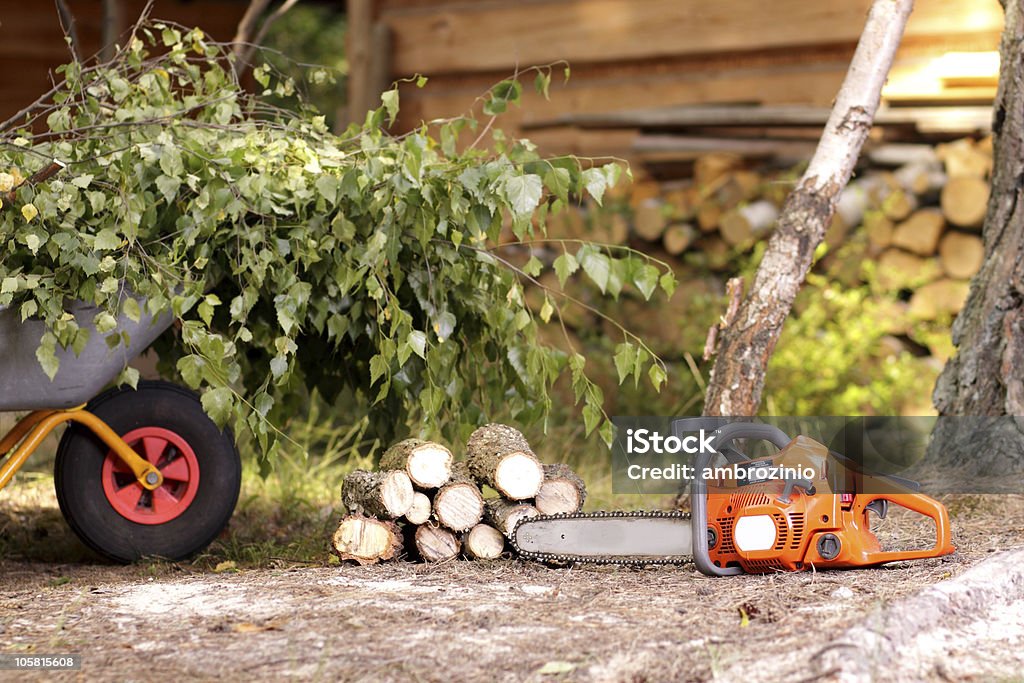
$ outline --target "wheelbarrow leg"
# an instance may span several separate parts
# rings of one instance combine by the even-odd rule
[[[144,488],[154,490],[163,483],[163,475],[154,465],[138,454],[101,420],[80,407],[64,410],[44,410],[31,413],[21,420],[0,442],[0,455],[7,453],[16,445],[15,449],[0,465],[0,489],[4,488],[45,438],[54,428],[66,422],[77,422],[87,427],[115,453],[133,473]]]

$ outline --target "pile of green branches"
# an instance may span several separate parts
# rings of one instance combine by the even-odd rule
[[[47,323],[36,357],[51,377],[57,371],[56,347],[79,348],[89,335],[66,310],[70,300],[84,300],[101,306],[94,325],[112,347],[124,342],[117,317],[140,318],[134,292],[153,315],[170,309],[179,322],[161,342],[161,355],[186,384],[201,391],[204,408],[216,421],[252,431],[264,456],[274,452],[278,425],[297,406],[295,397],[314,387],[328,399],[350,390],[391,427],[409,420],[456,433],[499,409],[524,422],[546,417],[551,385],[563,374],[569,375],[588,430],[611,436],[599,389],[586,378],[584,356],[555,350],[537,341],[539,321],[558,320],[565,299],[551,291],[538,314],[524,304],[524,286],[549,266],[564,280],[579,269],[610,296],[632,286],[648,298],[660,287],[670,294],[676,283],[664,265],[628,249],[545,241],[545,218],[588,192],[598,202],[621,168],[572,158],[542,159],[527,141],[510,141],[468,118],[433,123],[398,137],[386,132],[398,112],[398,90],[383,93],[381,109],[368,113],[364,124],[334,135],[311,109],[284,110],[268,104],[268,98],[290,97],[302,85],[260,66],[253,75],[262,93],[246,92],[232,69],[229,46],[209,41],[200,30],[158,23],[139,26],[113,60],[103,63],[70,63],[57,71],[61,81],[39,101],[0,127],[0,186],[0,238],[6,249],[0,268],[0,304]],[[624,331],[615,358],[621,379],[646,377],[657,388],[665,380],[664,367],[639,340]],[[520,81],[510,78],[481,98],[484,115],[495,116],[520,97]],[[533,249],[544,240],[547,252],[518,267],[504,255],[508,249]],[[54,160],[64,168],[43,182],[24,180]],[[535,86],[546,92],[552,69],[535,69]],[[514,246],[497,244],[503,225],[518,237]],[[121,382],[137,382],[136,371],[126,367]],[[306,76],[315,83],[330,75],[313,69]]]

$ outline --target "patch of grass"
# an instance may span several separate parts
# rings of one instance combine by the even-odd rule
[[[325,402],[314,396],[310,400],[307,414],[285,426],[284,431],[290,439],[283,444],[272,471],[264,478],[260,476],[259,465],[246,444],[239,444],[243,457],[243,483],[238,505],[228,531],[194,562],[200,565],[212,567],[221,562],[234,561],[239,567],[270,566],[293,563],[307,564],[328,562],[328,541],[344,509],[340,501],[341,482],[347,473],[356,468],[371,468],[381,443],[367,436],[369,420],[365,417],[348,424]]]

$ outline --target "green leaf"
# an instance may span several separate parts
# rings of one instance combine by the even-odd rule
[[[132,322],[139,322],[141,319],[141,310],[138,301],[130,296],[124,299],[122,306],[122,311]]]
[[[115,381],[115,385],[128,385],[133,389],[137,389],[138,382],[140,378],[139,372],[136,368],[129,366],[125,366]]]
[[[545,174],[544,179],[544,183],[548,190],[556,197],[566,203],[569,201],[569,192],[571,184],[571,175],[567,168],[555,167],[548,170]]]
[[[81,189],[85,189],[88,188],[94,177],[92,174],[82,174],[71,179],[71,184]]]
[[[582,412],[584,420],[585,430],[585,435],[589,436],[598,425],[601,420],[602,416],[600,409],[588,402],[583,408]]]
[[[514,79],[506,79],[493,87],[488,98],[484,103],[482,109],[484,114],[488,116],[496,116],[504,113],[507,109],[509,103],[519,103],[522,88],[520,83]]]
[[[607,178],[604,172],[599,168],[591,168],[586,170],[581,174],[581,178],[587,191],[600,206],[602,203],[603,197],[607,187]]]
[[[274,380],[279,379],[287,372],[289,363],[287,356],[278,355],[270,360],[270,369]]]
[[[378,380],[388,371],[388,363],[381,354],[375,354],[370,360],[370,385],[372,386],[376,384]]]
[[[588,250],[581,256],[580,260],[583,270],[598,287],[603,294],[606,291],[609,281],[611,266],[608,256],[592,250]]]
[[[661,365],[656,362],[650,367],[648,375],[652,385],[656,391],[660,391],[660,389],[667,379],[667,375]]]
[[[530,259],[527,262],[522,269],[524,273],[532,277],[536,277],[543,271],[543,264],[535,255],[531,255]]]
[[[122,240],[113,229],[105,228],[96,235],[93,245],[94,250],[106,251],[118,249],[122,244]]]
[[[579,264],[575,257],[567,252],[565,252],[555,259],[553,266],[561,287],[564,287],[568,278],[579,269]]]
[[[165,175],[159,175],[155,182],[160,192],[168,203],[172,202],[176,196],[182,182],[178,178]]]
[[[645,300],[649,300],[658,286],[659,278],[659,270],[655,267],[651,265],[645,265],[638,270],[634,278],[634,283],[643,296]]]
[[[399,93],[397,88],[383,92],[381,95],[382,104],[388,116],[389,125],[394,123],[399,111]]]
[[[43,335],[35,354],[37,359],[48,378],[52,381],[56,375],[59,369],[59,361],[55,354],[56,344],[56,338],[52,333],[48,332]]]
[[[551,78],[550,72],[538,71],[534,81],[534,86],[537,93],[543,95],[546,101],[550,99],[549,94]]]
[[[665,292],[667,297],[671,298],[677,286],[677,282],[674,273],[671,271],[666,271],[660,278],[659,283],[664,292]]]
[[[618,375],[618,381],[621,385],[627,377],[633,372],[637,349],[634,345],[628,342],[624,342],[616,345],[616,352],[614,356],[614,362]]]
[[[538,207],[543,191],[542,179],[534,174],[524,174],[510,177],[505,182],[505,193],[514,214],[518,216],[530,215]]]
[[[219,426],[225,426],[230,418],[234,403],[234,395],[230,388],[226,387],[218,387],[205,392],[201,397],[201,403],[205,411],[212,420]]]
[[[194,354],[190,354],[184,356],[178,360],[176,367],[183,380],[190,388],[195,389],[199,388],[203,380],[203,373],[206,362],[201,356]]]
[[[545,295],[543,304],[540,310],[539,315],[544,323],[548,323],[549,322],[554,311],[554,309],[549,298]]]
[[[426,336],[424,332],[417,330],[413,330],[409,335],[407,340],[413,352],[418,356],[425,359],[426,345]]]
[[[106,334],[117,328],[117,320],[110,312],[104,311],[94,316],[93,323],[97,331],[101,334]]]

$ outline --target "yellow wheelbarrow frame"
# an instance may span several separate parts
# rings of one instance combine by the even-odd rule
[[[138,454],[103,421],[85,409],[83,405],[67,409],[33,411],[20,420],[0,441],[0,490],[7,485],[41,443],[57,426],[70,422],[82,424],[90,430],[113,451],[132,472],[141,486],[149,490],[155,490],[163,484],[163,475],[154,465]]]

